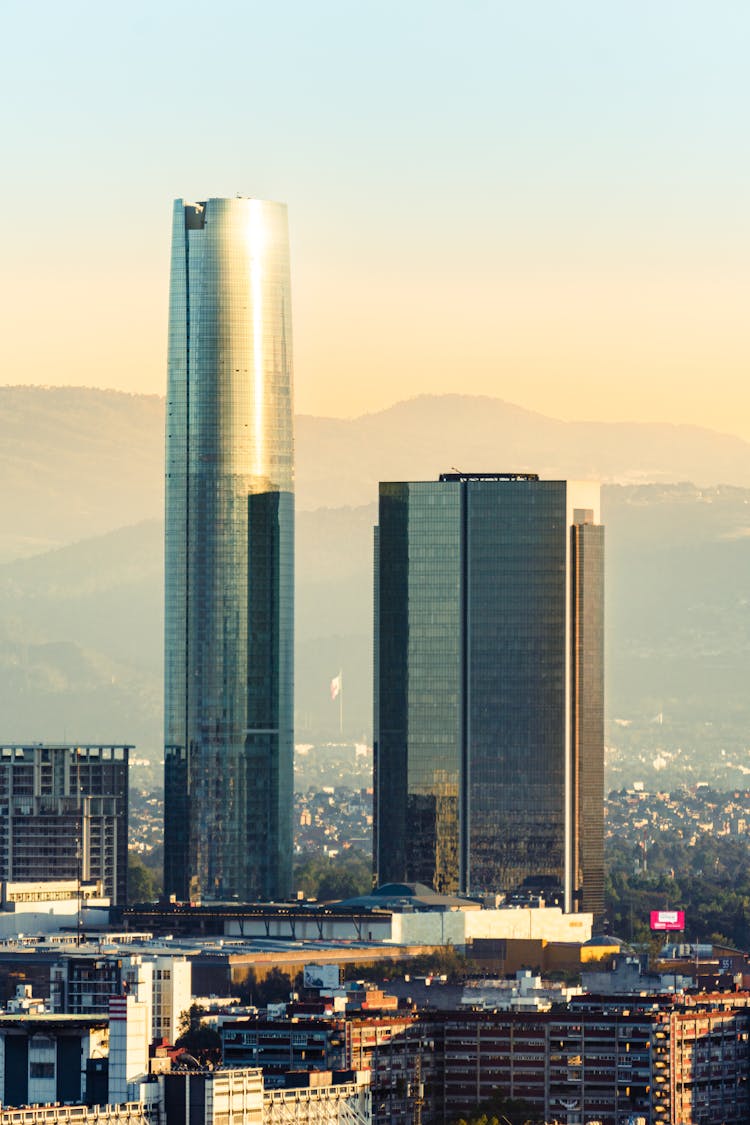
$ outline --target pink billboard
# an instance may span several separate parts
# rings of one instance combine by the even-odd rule
[[[684,931],[685,925],[685,918],[684,911],[652,911],[650,914],[650,927],[652,931]]]

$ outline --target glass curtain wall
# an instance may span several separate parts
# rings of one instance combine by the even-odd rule
[[[598,487],[519,475],[447,474],[437,482],[381,484],[376,546],[375,608],[375,876],[378,882],[422,882],[439,891],[484,894],[513,891],[522,885],[563,896],[567,907],[601,912],[603,889],[603,529],[598,524]]]
[[[288,896],[291,884],[293,721],[293,475],[291,313],[286,206],[280,204],[240,198],[175,204],[173,227],[166,449],[165,789],[165,890],[181,898],[269,899]]]

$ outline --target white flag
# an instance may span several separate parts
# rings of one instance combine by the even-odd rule
[[[331,700],[334,701],[340,694],[342,687],[342,674],[340,673],[330,681],[330,692]]]

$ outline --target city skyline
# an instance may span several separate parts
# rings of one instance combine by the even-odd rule
[[[744,5],[661,4],[463,5],[415,1],[406,12],[391,5],[237,6],[208,22],[196,4],[149,7],[137,0],[119,15],[82,3],[62,10],[48,4],[43,21],[18,3],[9,7],[3,77],[10,109],[5,150],[8,226],[0,293],[7,316],[0,362],[5,383],[81,384],[160,394],[165,353],[166,212],[175,182],[195,190],[286,199],[293,212],[298,409],[305,413],[349,417],[425,391],[488,393],[559,418],[692,422],[750,437],[747,337],[744,327],[750,235],[744,216],[750,166],[741,135],[748,92],[742,47],[750,32],[750,13]],[[191,111],[176,111],[176,88]],[[203,26],[212,50],[194,33]]]
[[[182,899],[285,898],[291,890],[293,733],[294,492],[290,265],[286,205],[251,199],[213,199],[174,203],[166,448],[165,595],[165,891]]]

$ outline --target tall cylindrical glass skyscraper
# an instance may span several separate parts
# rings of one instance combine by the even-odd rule
[[[196,203],[175,202],[172,248],[166,441],[165,776],[165,892],[181,899],[279,899],[291,890],[293,754],[293,540],[294,536],[291,307],[286,206],[247,198],[217,199]]]

